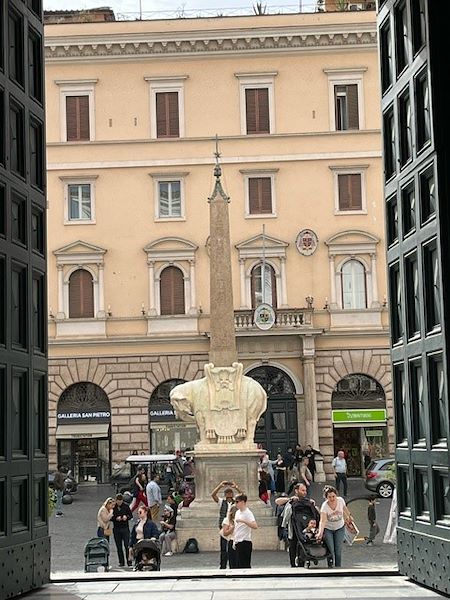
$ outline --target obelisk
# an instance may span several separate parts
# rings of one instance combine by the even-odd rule
[[[237,354],[235,334],[234,312],[232,282],[229,218],[228,206],[230,201],[222,186],[221,179],[221,167],[219,163],[220,154],[218,150],[218,140],[216,135],[216,163],[214,171],[215,183],[212,195],[208,200],[210,207],[210,328],[211,337],[209,356],[210,362],[217,366],[230,366],[237,361]]]

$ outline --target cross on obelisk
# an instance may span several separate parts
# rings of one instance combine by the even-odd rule
[[[214,174],[216,179],[213,193],[208,200],[210,205],[210,330],[211,334],[209,360],[216,366],[222,366],[231,367],[233,363],[237,361],[232,284],[231,256],[228,205],[230,200],[223,189],[221,181],[221,167],[219,161],[220,155],[218,145],[218,138],[216,134],[216,150],[214,154],[216,159]]]

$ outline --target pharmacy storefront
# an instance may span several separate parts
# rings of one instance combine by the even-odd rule
[[[349,476],[362,476],[369,462],[375,458],[388,456],[388,442],[387,417],[385,395],[383,388],[375,379],[363,374],[352,374],[341,380],[337,385],[332,397],[332,414],[334,449],[335,454],[342,449],[346,453]]]

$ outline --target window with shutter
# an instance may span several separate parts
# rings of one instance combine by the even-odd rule
[[[359,129],[358,89],[357,84],[351,84],[347,85],[336,85],[334,89],[335,91],[335,114],[336,130],[340,130]]]
[[[248,191],[249,205],[248,209],[250,215],[259,214],[273,214],[272,199],[272,177],[252,177],[248,179]]]
[[[180,137],[179,126],[179,111],[178,92],[158,92],[156,95],[156,108],[157,136],[158,138],[167,137]]]
[[[249,88],[245,90],[246,116],[247,134],[251,134],[270,133],[269,102],[269,92],[268,88]]]
[[[251,272],[251,288],[252,308],[254,309],[262,303],[270,304],[276,310],[277,305],[276,275],[272,266],[266,263],[264,270],[262,263],[254,267]],[[262,282],[263,276],[263,270],[265,283],[263,292],[263,286]]]
[[[185,314],[184,278],[182,271],[176,267],[171,266],[165,268],[162,272],[160,278],[160,311],[161,315],[170,315]]]
[[[92,275],[87,271],[83,269],[78,269],[71,274],[69,282],[69,318],[94,318],[94,295]]]
[[[338,177],[338,189],[339,197],[338,201],[339,211],[353,211],[362,210],[362,197],[361,178],[361,174],[340,174]]]
[[[89,95],[82,95],[78,96],[66,96],[66,137],[67,141],[85,141],[90,140],[89,104]]]

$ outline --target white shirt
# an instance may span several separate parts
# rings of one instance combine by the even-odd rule
[[[252,512],[248,507],[243,510],[237,510],[235,517],[234,542],[236,544],[243,541],[251,541],[251,529],[248,525],[244,523],[238,522],[238,520],[242,519],[249,522],[251,521],[255,521],[255,518]]]
[[[324,528],[334,531],[338,530],[344,526],[344,508],[346,505],[344,499],[341,497],[337,497],[337,504],[334,510],[329,506],[328,501],[324,502],[321,507],[320,512],[324,512],[327,516],[327,520]]]
[[[332,465],[336,473],[343,473],[345,474],[347,470],[347,467],[345,458],[343,458],[335,457],[332,462]]]

